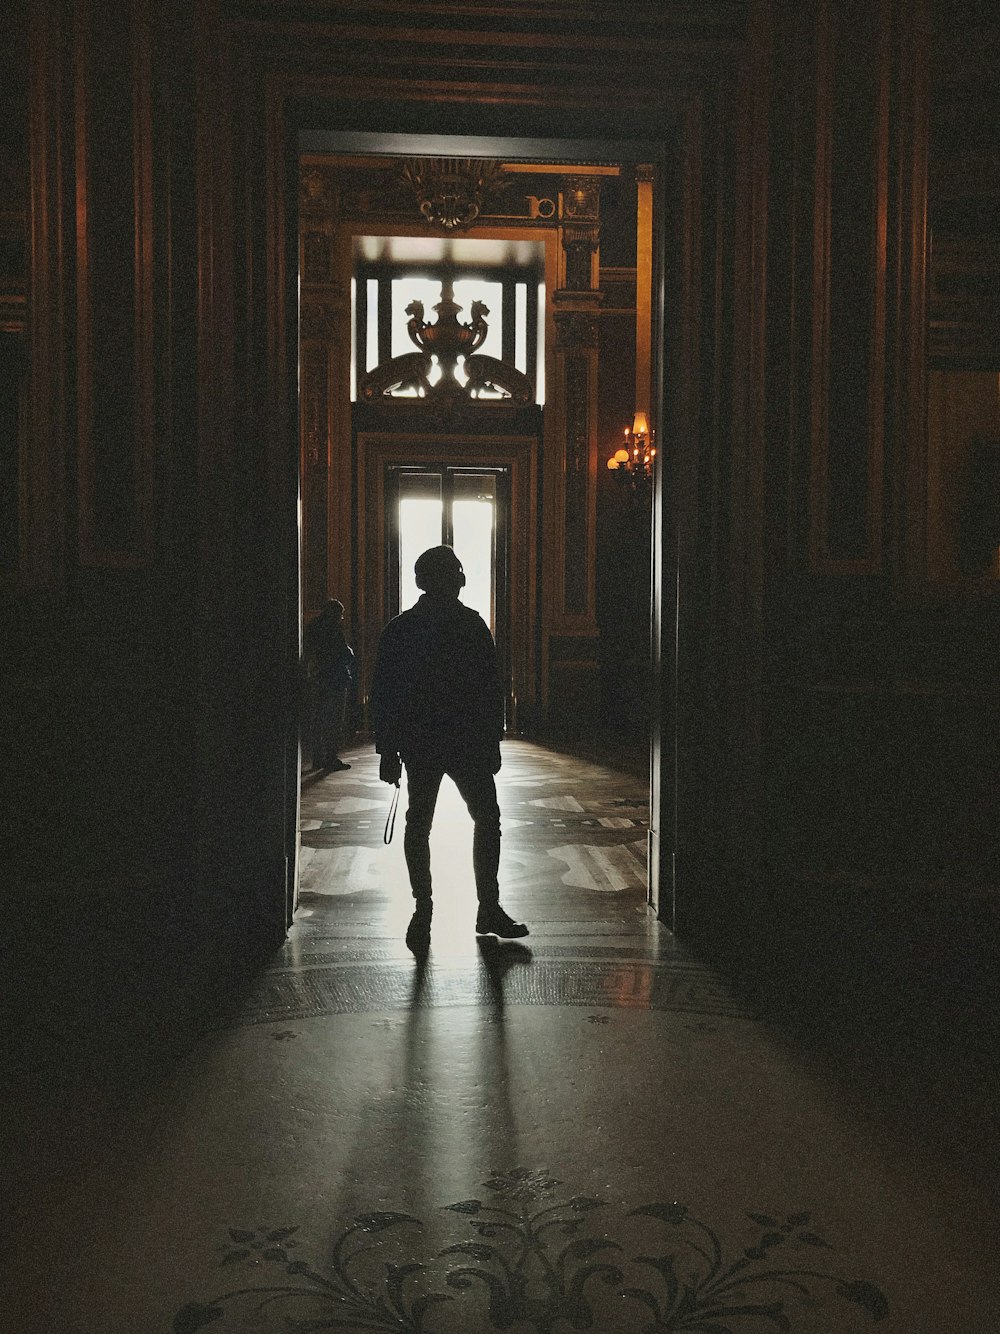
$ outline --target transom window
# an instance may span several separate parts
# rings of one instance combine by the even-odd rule
[[[472,304],[479,300],[487,309],[488,333],[478,352],[513,366],[536,383],[536,403],[544,403],[544,284],[539,273],[529,268],[450,269],[455,300],[462,308],[457,317],[461,323],[472,322]],[[388,360],[417,350],[407,331],[407,309],[414,300],[422,303],[426,323],[436,323],[435,305],[442,299],[443,270],[436,266],[405,268],[391,264],[359,263],[353,282],[352,401],[357,401],[357,379]],[[440,379],[441,369],[436,360],[427,379],[432,386]],[[394,390],[392,397],[412,397],[417,392],[413,387]],[[462,357],[455,371],[460,383],[467,383]]]

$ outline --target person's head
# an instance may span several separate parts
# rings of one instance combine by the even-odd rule
[[[417,559],[414,566],[414,574],[417,587],[426,593],[456,597],[466,581],[462,565],[451,546],[440,545],[426,550]]]
[[[342,622],[345,610],[344,606],[339,600],[331,598],[327,601],[325,611],[328,618],[335,622]]]

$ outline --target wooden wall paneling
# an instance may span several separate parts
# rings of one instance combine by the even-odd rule
[[[300,373],[300,394],[302,431],[301,500],[302,603],[304,615],[309,618],[320,611],[329,594],[331,469],[330,430],[335,353],[319,331],[327,308],[314,302],[303,302],[301,310]]]
[[[266,171],[257,174],[250,140],[244,148],[248,189],[264,188],[267,204],[263,271],[251,284],[251,292],[264,279],[267,306],[276,317],[261,324],[247,308],[246,325],[259,336],[246,363],[254,380],[263,376],[268,391],[259,446],[250,430],[248,436],[262,454],[266,490],[259,497],[257,544],[263,556],[257,580],[265,595],[254,608],[252,650],[257,648],[259,668],[249,703],[253,744],[282,759],[266,774],[259,821],[270,825],[253,886],[255,906],[275,939],[283,937],[297,907],[300,780],[300,718],[298,676],[292,684],[286,670],[301,653],[300,492],[300,459],[294,444],[299,425],[299,166],[297,145],[290,141],[283,121],[287,87],[270,83],[260,110],[266,147]],[[268,887],[284,880],[284,913],[275,912]],[[247,251],[254,254],[253,232],[246,237]],[[245,399],[253,402],[249,383]],[[253,124],[249,113],[243,124]]]
[[[156,235],[152,206],[152,85],[149,23],[140,0],[120,0],[100,7],[87,0],[77,0],[74,16],[75,99],[77,376],[76,386],[80,561],[84,566],[138,568],[151,564],[154,547],[152,496],[154,450],[153,247]],[[123,34],[131,41],[128,61],[118,59]]]
[[[731,352],[716,345],[724,360],[732,359],[732,450],[728,504],[728,570],[725,613],[732,642],[726,679],[723,753],[734,795],[721,824],[727,881],[743,891],[729,911],[739,923],[745,902],[752,902],[762,889],[766,836],[762,809],[763,741],[762,689],[763,669],[765,491],[767,427],[765,378],[768,281],[768,243],[770,99],[776,31],[771,0],[763,0],[754,7],[745,59],[736,88],[734,146],[736,186],[731,225],[734,229],[733,328]],[[717,235],[714,264],[722,264],[726,245]],[[720,489],[705,477],[702,488],[710,494]],[[729,136],[720,125],[722,151]]]
[[[654,475],[651,632],[654,681],[660,681],[652,705],[652,739],[661,761],[651,769],[650,816],[650,899],[660,918],[681,934],[689,934],[703,919],[702,886],[696,884],[698,848],[708,841],[699,834],[714,803],[705,804],[694,777],[699,755],[711,742],[711,731],[697,715],[703,703],[702,632],[707,620],[696,577],[699,540],[704,541],[704,528],[699,526],[699,451],[696,445],[707,431],[701,399],[717,365],[702,366],[702,350],[713,335],[716,294],[713,247],[703,256],[705,189],[706,98],[689,97],[669,126],[671,149],[659,177],[658,200],[663,215],[657,233],[655,318],[658,350],[653,409],[660,425],[659,465]]]
[[[555,350],[554,407],[545,424],[559,431],[558,444],[547,455],[545,499],[552,542],[545,550],[549,595],[543,615],[547,627],[544,658],[546,717],[557,727],[585,716],[597,717],[599,687],[595,596],[598,386],[598,325],[595,304],[578,302],[578,293],[554,292],[556,343]],[[575,635],[576,655],[573,680],[559,678],[566,670],[566,659],[558,666],[552,650],[553,636]]]
[[[865,0],[821,0],[815,11],[816,76],[812,360],[812,454],[810,500],[810,567],[816,574],[872,574],[880,571],[882,558],[882,493],[884,469],[886,257],[890,19],[888,0],[873,6]]]
[[[240,162],[235,151],[236,127],[243,113],[233,85],[235,57],[216,4],[210,0],[195,7],[196,97],[195,187],[197,202],[197,366],[198,406],[194,501],[197,517],[196,592],[197,756],[194,858],[198,883],[206,888],[206,909],[220,917],[251,919],[246,900],[263,860],[245,877],[259,847],[260,833],[251,826],[257,807],[247,799],[246,778],[248,759],[244,666],[249,631],[247,612],[256,568],[245,564],[246,546],[239,518],[247,519],[245,495],[255,472],[249,451],[237,449],[243,431],[236,412],[244,385],[237,386],[237,343],[238,272],[245,288],[247,274],[238,268],[239,249],[234,214],[242,207],[238,189]],[[284,879],[274,902],[274,910],[284,915]],[[228,903],[218,902],[209,887],[225,886]],[[270,320],[282,322],[281,311],[271,311]]]
[[[351,623],[350,565],[345,570],[338,544],[342,529],[341,480],[338,469],[340,436],[337,426],[349,412],[348,389],[351,340],[350,277],[337,256],[337,185],[335,172],[331,165],[312,162],[300,166],[300,224],[299,228],[300,336],[301,477],[302,521],[301,539],[303,611],[308,618],[320,610],[328,597],[336,596],[345,604],[347,625]],[[350,489],[348,485],[347,523],[350,528]]]
[[[893,449],[893,569],[898,585],[912,590],[926,585],[928,577],[927,530],[928,521],[927,324],[929,95],[930,83],[930,0],[914,0],[896,10],[894,61],[894,117],[891,143],[894,189],[893,274],[896,297],[891,343],[893,350],[890,415]]]
[[[68,239],[71,229],[72,190],[68,175],[72,154],[72,122],[66,113],[72,94],[69,70],[72,23],[66,0],[41,0],[30,9],[29,167],[30,171],[29,254],[31,303],[28,311],[29,401],[20,483],[19,583],[28,588],[61,588],[66,576],[66,514],[67,390],[70,350],[65,339],[71,278]]]
[[[14,588],[20,574],[21,552],[20,548],[23,514],[22,487],[26,471],[27,419],[28,388],[29,384],[26,340],[23,320],[18,322],[8,318],[0,328],[0,588]]]
[[[817,155],[826,151],[816,132],[816,77],[817,55],[812,12],[798,10],[790,16],[785,8],[781,12],[788,36],[779,49],[784,59],[775,68],[776,121],[785,135],[780,165],[773,175],[777,209],[781,207],[781,188],[785,188],[785,224],[772,231],[772,246],[780,247],[784,236],[788,249],[773,258],[778,293],[785,282],[787,300],[783,311],[772,304],[772,317],[786,357],[785,372],[780,385],[788,400],[780,402],[772,386],[775,412],[787,435],[784,483],[784,533],[775,535],[774,551],[784,550],[782,567],[789,582],[800,580],[810,571],[812,560],[812,480],[817,398],[822,402],[821,383],[816,380],[816,313],[813,308],[813,283],[816,265],[815,190],[818,176]],[[782,264],[787,264],[787,277],[783,279]],[[771,473],[776,486],[780,474]]]

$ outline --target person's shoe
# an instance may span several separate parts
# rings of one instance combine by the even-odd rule
[[[476,924],[476,935],[493,935],[508,939],[520,938],[529,934],[529,929],[525,924],[515,922],[498,904],[488,905],[481,904],[478,910]]]
[[[424,903],[418,902],[407,928],[405,939],[407,947],[413,950],[424,948],[429,944],[432,913],[432,906],[430,902]]]

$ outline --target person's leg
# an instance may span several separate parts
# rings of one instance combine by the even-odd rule
[[[315,737],[314,766],[324,768],[330,767],[335,754],[333,738],[333,717],[334,703],[331,690],[325,683],[317,683],[315,687]]]
[[[499,900],[498,873],[501,835],[499,810],[493,773],[487,767],[456,767],[449,772],[466,804],[474,823],[473,846],[473,865],[479,904],[495,905]]]
[[[330,695],[329,729],[325,742],[325,764],[332,768],[350,768],[341,759],[339,753],[344,734],[347,691],[343,688],[331,690]]]
[[[408,802],[405,820],[404,853],[413,897],[418,903],[431,901],[431,880],[429,838],[437,798],[444,772],[440,765],[406,761],[406,771]]]
[[[488,766],[462,766],[448,769],[466,803],[474,823],[473,860],[478,902],[476,929],[477,934],[492,934],[506,938],[517,938],[530,934],[526,925],[515,922],[499,904],[498,876],[500,845],[500,815],[493,772]]]
[[[309,701],[308,706],[310,742],[313,767],[317,769],[322,767],[323,761],[322,708],[323,695],[322,688],[318,682],[314,680],[309,684]]]

